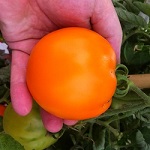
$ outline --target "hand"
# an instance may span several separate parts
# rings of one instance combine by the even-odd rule
[[[122,34],[121,27],[114,8],[111,0],[72,0],[68,1],[64,0],[58,1],[60,0],[20,0],[22,1],[16,0],[12,1],[8,0],[3,1],[1,0],[0,3],[1,8],[0,19],[0,28],[4,38],[12,51],[11,76],[11,97],[13,106],[16,112],[21,115],[25,115],[29,113],[32,107],[32,98],[30,94],[26,85],[25,74],[26,76],[26,68],[29,56],[33,46],[45,35],[51,32],[60,28],[73,26],[77,26],[86,28],[91,29],[95,31],[104,37],[110,42],[116,53],[118,63],[120,60],[120,49],[122,38]],[[64,123],[68,125],[73,125],[78,121],[64,120],[48,113],[41,109],[41,113],[44,125],[51,132],[55,132],[59,131],[62,127]]]

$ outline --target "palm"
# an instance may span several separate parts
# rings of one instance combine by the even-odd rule
[[[66,8],[68,8],[70,12],[66,12],[65,7],[62,14],[58,5],[54,8],[56,2],[49,2],[49,7],[42,1],[25,0],[22,2],[17,2],[16,0],[16,5],[12,4],[8,1],[4,2],[1,2],[3,5],[1,5],[1,11],[3,12],[0,16],[1,20],[6,24],[2,24],[1,26],[3,34],[3,35],[11,49],[18,49],[27,53],[30,53],[31,49],[36,42],[42,37],[46,34],[56,29],[68,26],[82,26],[88,28],[90,28],[90,18],[92,14],[90,14],[90,10],[89,9],[88,15],[85,11],[82,18],[81,15],[76,9],[75,12],[71,12],[72,10],[69,5],[66,5]],[[7,7],[3,7],[4,4],[6,6],[7,4]],[[67,13],[72,13],[71,17],[70,14]],[[48,11],[46,8],[48,7]]]
[[[18,0],[14,0],[12,4],[10,0],[6,0],[4,1],[0,1],[1,10],[0,19],[0,28],[5,39],[7,43],[12,50],[12,55],[11,90],[12,102],[15,109],[19,114],[23,115],[27,114],[30,110],[32,106],[32,99],[27,89],[25,79],[26,67],[29,55],[33,46],[45,35],[50,32],[57,29],[65,27],[74,26],[78,26],[92,29],[94,30],[106,38],[111,43],[115,50],[119,61],[119,55],[121,40],[121,30],[120,25],[113,7],[111,1],[105,0],[101,1],[91,0],[74,0],[68,1],[64,0],[58,1],[60,0],[24,0],[20,1]]]

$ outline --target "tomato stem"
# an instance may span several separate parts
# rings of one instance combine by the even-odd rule
[[[111,131],[114,135],[114,136],[118,138],[119,136],[119,139],[122,134],[123,133],[121,133],[116,129],[111,126],[106,122],[99,120],[97,120],[96,124],[97,122],[97,124],[105,126],[105,127]]]
[[[150,106],[150,96],[147,95],[139,88],[131,81],[129,83],[130,90],[134,91],[136,93],[143,99],[146,104]]]
[[[125,113],[131,111],[134,113],[147,107],[149,107],[149,105],[144,103],[141,103],[143,104],[131,106],[127,108],[117,109],[110,109],[103,114],[98,117],[100,119],[105,117],[109,117],[123,113]]]
[[[119,115],[116,115],[107,120],[106,122],[109,124],[117,120],[119,120],[130,116],[134,114],[133,111],[128,111],[130,112],[127,112],[122,115],[123,114]]]

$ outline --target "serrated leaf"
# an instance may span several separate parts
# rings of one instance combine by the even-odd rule
[[[10,65],[7,65],[7,66],[0,68],[0,84],[2,84],[6,82],[9,82],[10,78]]]
[[[148,45],[143,44],[145,43],[140,43],[136,38],[139,36],[135,34],[131,37],[131,38],[126,40],[126,41],[123,45],[121,51],[121,57],[122,63],[125,63],[126,64],[128,68],[130,73],[132,72],[133,73],[140,73],[140,71],[141,71],[145,68],[147,64],[150,64],[150,46]]]
[[[113,1],[113,3],[115,7],[119,7],[126,10],[126,8],[123,4],[118,2],[119,1]]]
[[[148,107],[140,111],[136,114],[136,117],[143,122],[148,123],[150,123],[150,108]]]
[[[24,150],[23,146],[22,146],[10,136],[9,135],[4,133],[0,133],[0,150]]]
[[[144,121],[142,122],[150,123],[150,113],[146,114],[144,114],[142,115],[138,114],[137,117],[139,120]]]
[[[93,139],[94,141],[93,146],[93,150],[104,150],[105,148],[105,137],[106,129],[102,129],[99,125],[95,126],[94,125],[93,132]]]
[[[131,62],[131,64],[136,65],[142,66],[143,65],[150,62],[150,55],[149,51],[143,50],[144,51],[139,51],[134,54],[133,59]]]
[[[145,20],[140,16],[136,15],[133,13],[125,10],[121,8],[116,8],[117,13],[121,21],[123,21],[127,22],[136,26],[147,27],[147,24]]]
[[[146,143],[150,144],[150,128],[146,127],[144,127],[140,129],[141,133],[142,133],[144,138],[146,142]]]
[[[5,93],[7,89],[6,89],[5,85],[0,85],[0,100],[2,98]]]
[[[150,144],[149,144],[146,142],[144,137],[143,136],[142,132],[139,130],[138,130],[136,134],[136,138],[137,146],[138,150],[150,150]]]
[[[126,0],[124,1],[128,4],[126,6],[129,11],[134,13],[137,14],[139,13],[139,9],[135,6],[134,7],[133,0]]]
[[[137,1],[133,3],[138,9],[150,17],[150,4],[146,3],[137,2]]]

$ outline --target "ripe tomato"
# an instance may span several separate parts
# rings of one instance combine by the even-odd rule
[[[42,122],[40,114],[38,105],[35,102],[33,105],[31,112],[26,116],[21,116],[16,113],[13,108],[11,102],[7,107],[4,114],[3,121],[3,127],[5,132],[11,136],[23,146],[24,146],[25,150],[42,150],[48,147],[56,142],[60,134],[58,133],[55,134],[56,139],[50,134],[47,131],[44,127]]]
[[[47,111],[61,118],[68,119],[80,120],[87,119],[98,116],[104,112],[108,109],[111,103],[111,99],[115,91],[116,87],[116,78],[115,74],[116,62],[116,57],[114,51],[110,45],[107,40],[94,31],[83,28],[75,27],[70,27],[55,31],[47,35],[40,40],[34,47],[30,56],[27,68],[27,73],[26,77],[29,90],[36,101],[42,107]]]
[[[0,116],[3,116],[4,114],[4,112],[6,108],[4,105],[0,104]]]

